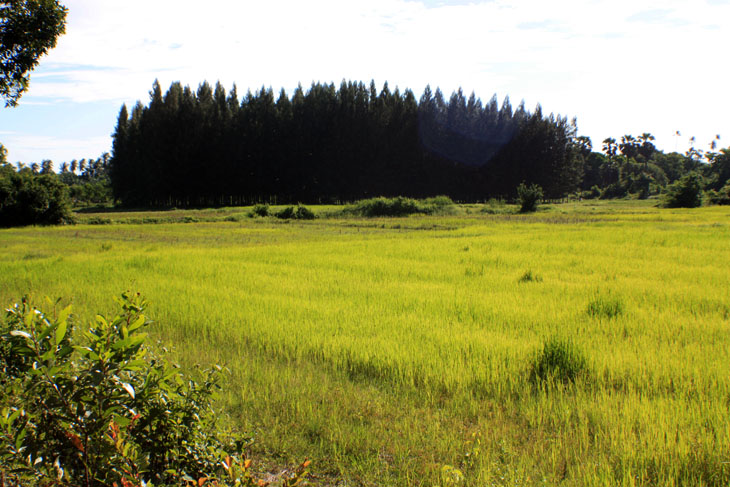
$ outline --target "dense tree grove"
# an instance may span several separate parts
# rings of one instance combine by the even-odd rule
[[[54,173],[39,174],[29,168],[25,168],[16,172],[10,164],[0,164],[0,227],[7,227],[34,224],[58,224],[72,221],[66,186],[62,183]]]
[[[239,100],[235,86],[229,93],[219,84],[213,87],[204,81],[196,91],[174,82],[163,96],[159,83],[154,82],[149,105],[136,104],[130,112],[123,105],[114,135],[110,174],[114,197],[127,206],[181,206],[238,205],[259,202],[328,202],[349,201],[376,196],[398,196],[423,197],[444,194],[461,201],[481,200],[491,196],[514,196],[517,185],[524,181],[541,185],[547,198],[560,198],[578,189],[582,179],[582,166],[573,141],[577,127],[562,117],[544,116],[539,106],[532,114],[522,105],[513,110],[508,98],[499,106],[495,96],[485,105],[473,94],[466,98],[460,89],[446,100],[440,90],[427,88],[418,102],[411,90],[390,90],[387,82],[379,92],[375,85],[343,81],[338,90],[334,84],[314,84],[306,92],[300,85],[290,97],[283,91],[277,96],[266,87]]]

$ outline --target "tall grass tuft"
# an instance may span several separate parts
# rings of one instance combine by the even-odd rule
[[[586,310],[588,315],[594,318],[604,318],[613,319],[621,315],[625,312],[625,306],[622,299],[617,296],[609,294],[608,295],[596,294],[593,299],[589,303]]]
[[[587,372],[587,361],[582,351],[570,340],[553,336],[544,343],[541,351],[537,353],[531,366],[530,378],[533,383],[548,382],[554,381],[566,384],[575,382],[578,377]]]

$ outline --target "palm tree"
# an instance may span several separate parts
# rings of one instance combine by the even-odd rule
[[[73,173],[75,173],[77,168],[77,160],[75,159],[73,159],[70,164],[70,171]]]
[[[654,153],[656,149],[653,143],[655,138],[652,134],[648,133],[644,133],[637,138],[641,144],[638,150],[641,155],[645,158],[645,166],[648,165],[648,160]]]
[[[39,164],[35,162],[34,162],[30,164],[31,171],[35,174],[36,174],[39,172],[40,168]]]
[[[622,154],[628,158],[635,158],[637,154],[638,150],[638,146],[637,141],[635,137],[631,135],[624,135],[621,139],[621,143],[619,146]]]
[[[61,173],[67,173],[68,171],[68,164],[67,162],[63,162],[60,167]]]
[[[610,159],[615,156],[617,152],[617,148],[618,148],[616,139],[610,137],[603,140],[603,145],[602,149]]]

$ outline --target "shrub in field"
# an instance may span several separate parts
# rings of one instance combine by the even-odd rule
[[[589,316],[597,318],[604,317],[612,319],[624,313],[624,305],[622,300],[617,296],[597,294],[589,303],[586,311]]]
[[[359,201],[354,205],[348,209],[348,212],[367,217],[373,217],[388,216],[399,217],[414,214],[426,214],[443,213],[453,210],[455,206],[453,201],[448,196],[438,196],[420,201],[410,198],[400,196],[393,198],[378,197]]]
[[[258,216],[259,217],[264,217],[269,216],[270,209],[269,205],[263,204],[256,204],[252,209],[250,213],[250,216],[254,217]]]
[[[702,205],[702,192],[703,184],[701,176],[696,173],[691,173],[686,175],[668,187],[661,206],[669,208],[694,208]]]
[[[434,197],[428,198],[422,201],[421,205],[424,209],[426,213],[447,213],[452,212],[455,208],[455,204],[453,200],[447,196],[443,195],[439,195]]]
[[[528,186],[523,181],[517,188],[518,199],[520,206],[520,212],[524,213],[536,211],[538,202],[543,198],[543,190],[539,185],[535,184]]]
[[[309,209],[302,205],[298,205],[296,209],[293,207],[288,207],[283,209],[275,214],[276,217],[280,219],[287,219],[310,220],[316,218],[315,214]]]
[[[569,340],[561,339],[556,337],[552,337],[543,343],[543,347],[536,355],[531,366],[530,377],[533,383],[541,382],[558,381],[564,383],[573,383],[579,376],[587,371],[587,362],[585,357],[581,351]]]
[[[50,315],[35,307],[26,299],[8,309],[6,319],[0,325],[0,477],[3,486],[35,486],[128,487],[174,485],[260,485],[249,475],[250,462],[240,453],[246,440],[223,430],[217,423],[217,415],[212,406],[214,392],[219,386],[219,368],[204,372],[199,380],[185,377],[176,366],[154,355],[145,345],[146,334],[142,332],[150,323],[143,313],[147,303],[137,294],[125,293],[118,300],[122,312],[113,318],[98,316],[86,332],[76,333],[70,306]],[[295,477],[285,482],[298,481],[304,473],[304,463]]]

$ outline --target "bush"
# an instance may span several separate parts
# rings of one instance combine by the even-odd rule
[[[523,213],[536,211],[538,202],[543,198],[543,190],[539,185],[535,184],[528,186],[523,181],[517,188],[518,201],[520,205],[520,212]]]
[[[410,198],[399,196],[394,198],[378,197],[359,201],[354,205],[346,210],[347,212],[366,217],[380,217],[385,216],[400,217],[415,214],[430,214],[450,212],[455,208],[454,202],[448,196],[437,196],[420,201]]]
[[[696,173],[691,173],[684,176],[680,179],[669,186],[668,187],[662,206],[669,208],[694,208],[702,205],[702,190],[703,184],[701,176]]]
[[[70,305],[50,315],[35,307],[26,299],[8,309],[6,319],[0,326],[0,475],[4,485],[58,485],[90,487],[112,486],[135,487],[145,485],[211,485],[257,485],[248,473],[249,463],[241,452],[246,440],[224,431],[217,423],[218,416],[212,405],[214,392],[219,386],[220,367],[204,372],[198,380],[185,377],[175,365],[157,357],[144,344],[147,335],[142,331],[151,323],[143,313],[147,303],[137,294],[125,293],[118,300],[122,312],[113,318],[97,316],[86,332],[76,335]],[[304,463],[296,475],[304,475]]]
[[[292,207],[288,207],[283,209],[275,214],[276,217],[280,219],[287,219],[310,220],[315,219],[316,215],[309,209],[302,205],[298,205],[296,210]]]
[[[536,355],[533,361],[530,372],[530,378],[533,383],[555,381],[564,383],[572,383],[581,375],[586,373],[587,369],[587,362],[584,355],[570,340],[566,340],[555,337],[551,337],[550,339],[543,343],[543,347]]]
[[[250,216],[254,217],[256,216],[261,217],[265,217],[269,216],[269,213],[270,209],[269,205],[263,204],[256,204],[252,209],[250,215]]]
[[[45,224],[60,224],[73,222],[67,190],[55,174],[34,174],[29,168],[16,172],[10,165],[2,165],[0,169],[0,227],[6,227]]]

